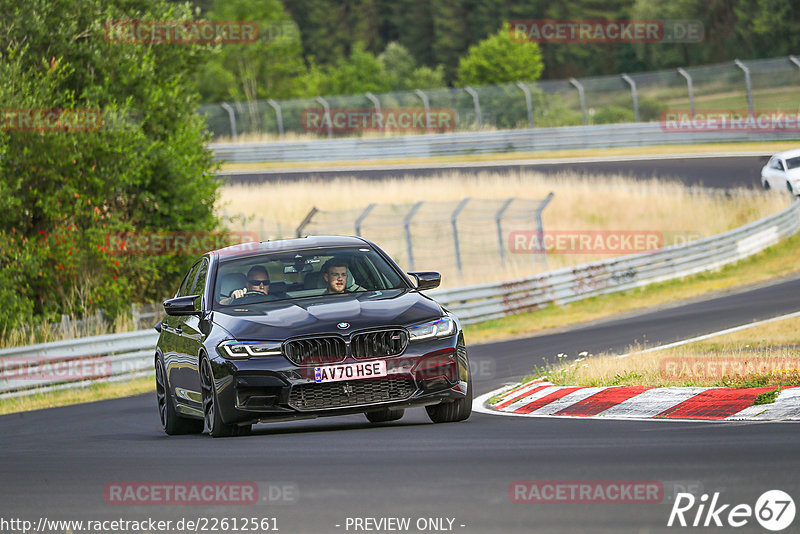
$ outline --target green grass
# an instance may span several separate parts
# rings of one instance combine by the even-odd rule
[[[776,388],[776,389],[766,392],[760,394],[753,400],[753,405],[757,405],[770,404],[775,402],[780,392],[780,388]]]

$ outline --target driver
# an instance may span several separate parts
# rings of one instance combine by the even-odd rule
[[[267,269],[261,265],[255,265],[247,273],[245,288],[234,290],[229,297],[220,299],[220,304],[229,304],[234,300],[242,297],[246,294],[255,292],[257,293],[268,294],[270,279]]]

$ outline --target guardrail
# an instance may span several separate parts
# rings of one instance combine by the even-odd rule
[[[553,303],[561,304],[607,293],[622,291],[717,268],[752,255],[800,231],[800,199],[789,207],[778,213],[733,230],[684,245],[668,247],[659,251],[619,257],[549,272],[528,278],[449,289],[435,290],[428,293],[468,324],[531,310]],[[92,382],[121,380],[153,374],[154,348],[159,334],[151,329],[133,332],[62,341],[0,350],[0,397],[17,396],[45,390],[74,387]]]
[[[789,140],[800,139],[800,133],[791,131],[754,134],[746,131],[710,132],[665,132],[658,122],[601,125],[435,134],[427,134],[380,138],[348,138],[307,141],[256,143],[213,143],[208,146],[214,151],[216,160],[238,163],[253,162],[304,162],[347,161],[415,157],[444,156],[600,148],[719,142]]]
[[[800,228],[800,200],[796,200],[791,206],[776,214],[724,233],[695,241],[689,244],[667,247],[657,252],[634,254],[552,271],[528,278],[449,289],[430,291],[430,295],[453,312],[466,324],[497,318],[538,308],[554,303],[562,304],[602,294],[628,290],[649,284],[682,277],[717,268],[750,256],[798,232]]]

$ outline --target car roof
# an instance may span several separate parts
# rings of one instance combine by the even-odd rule
[[[213,250],[208,253],[216,254],[227,259],[244,257],[271,252],[283,252],[295,250],[304,250],[316,248],[324,248],[346,246],[357,246],[372,245],[368,241],[360,237],[348,236],[324,235],[320,236],[309,236],[298,238],[244,243]]]
[[[784,159],[800,156],[800,148],[796,148],[798,149],[793,149],[775,154],[775,155]]]

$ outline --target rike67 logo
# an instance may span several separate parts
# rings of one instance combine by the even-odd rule
[[[719,499],[721,493],[715,492],[709,501],[709,494],[703,494],[697,499],[692,493],[679,493],[676,497],[667,523],[668,527],[676,526],[685,527],[721,527],[725,526],[737,528],[750,524],[753,518],[764,528],[771,531],[782,531],[791,525],[795,517],[795,504],[792,498],[786,492],[779,490],[769,490],[762,494],[757,500],[754,507],[744,503],[735,505],[721,503]]]

